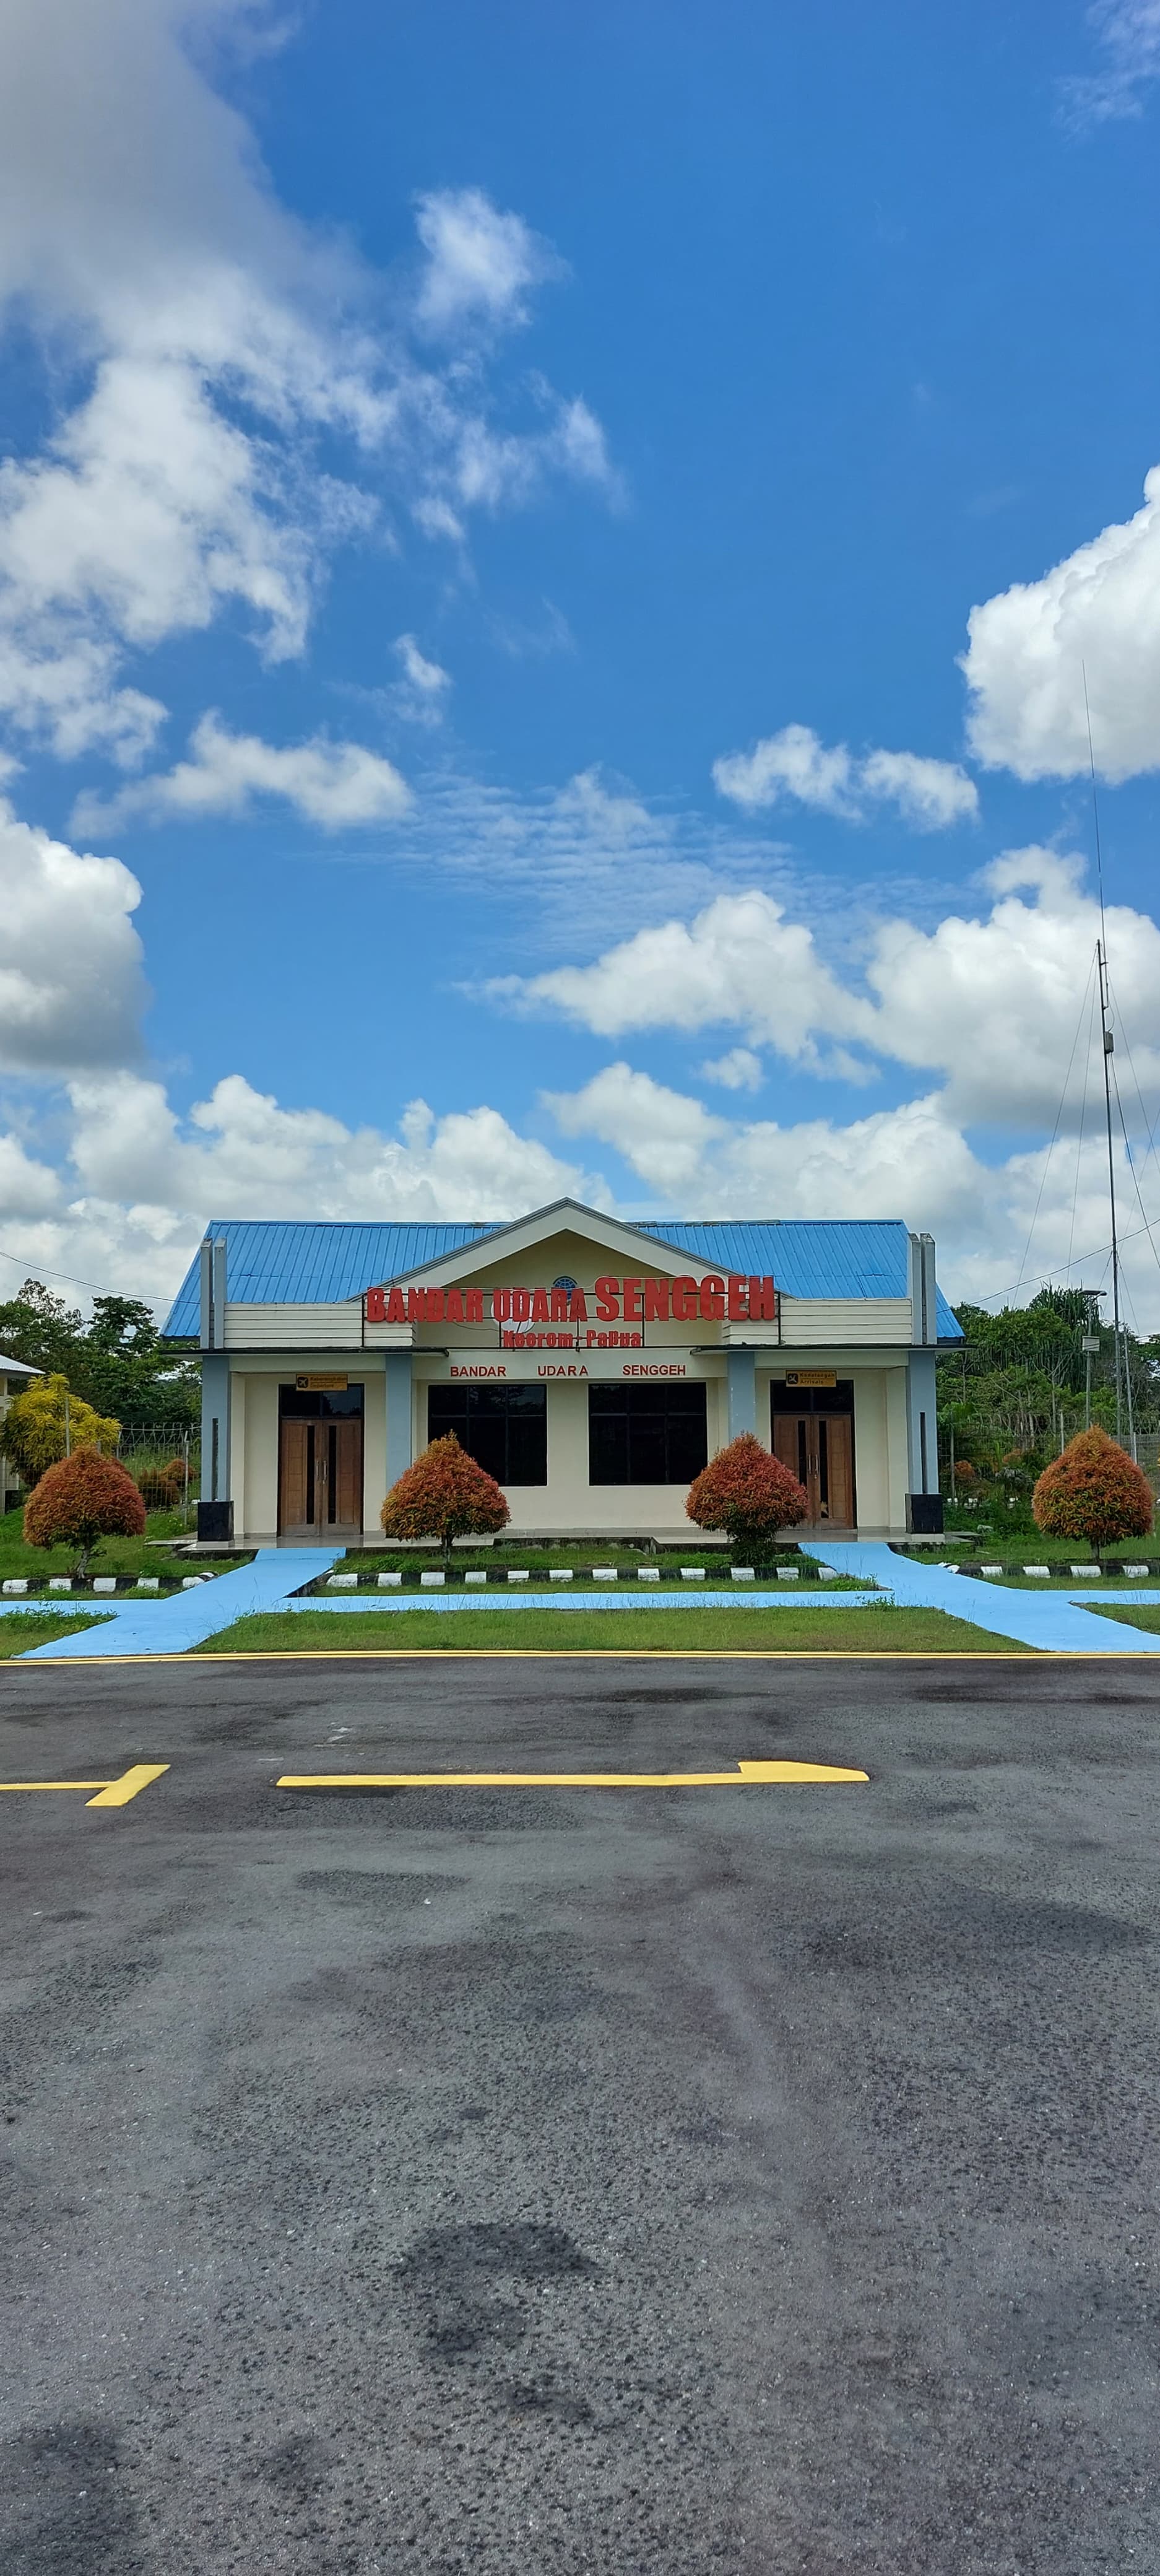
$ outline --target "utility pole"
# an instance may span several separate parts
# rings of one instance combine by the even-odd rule
[[[1121,1340],[1119,1261],[1114,1166],[1111,1089],[1111,1060],[1114,1050],[1114,1034],[1109,1024],[1106,952],[1102,936],[1097,945],[1104,1076],[1110,1212],[1116,1412],[1116,1437],[1120,1440],[1122,1429]]]
[[[1092,1358],[1099,1350],[1098,1336],[1087,1334],[1082,1337],[1082,1348],[1085,1359],[1085,1430],[1091,1430],[1091,1382]]]

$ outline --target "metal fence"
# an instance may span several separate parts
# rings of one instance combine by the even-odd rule
[[[176,1510],[191,1519],[200,1483],[200,1443],[198,1434],[186,1423],[122,1425],[116,1454],[137,1483],[148,1510]]]
[[[978,1415],[967,1430],[957,1432],[940,1423],[938,1437],[940,1480],[944,1492],[952,1489],[956,1464],[980,1444],[1000,1455],[1006,1450],[1013,1466],[1018,1467],[1021,1444],[1006,1417]],[[1085,1424],[1082,1404],[1076,1408],[1059,1406],[1054,1425],[1042,1431],[1034,1444],[1034,1452],[1041,1464],[1045,1458],[1059,1453]],[[1154,1487],[1160,1489],[1160,1432],[1137,1432],[1122,1435],[1119,1445],[1138,1462]],[[1004,1470],[1001,1464],[996,1471],[1001,1482]]]

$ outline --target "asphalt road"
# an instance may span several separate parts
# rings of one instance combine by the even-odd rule
[[[1157,2570],[1158,2362],[1160,1675],[1104,1665],[443,1661],[0,1669],[1,1776],[103,1779],[140,1760],[173,1767],[123,1810],[90,1811],[79,1793],[3,1797],[4,2305],[0,2557],[5,2576],[267,2575],[727,2576],[1075,2576]],[[716,1766],[772,1753],[866,1767],[869,1787],[364,1794],[278,1791],[279,1769]]]

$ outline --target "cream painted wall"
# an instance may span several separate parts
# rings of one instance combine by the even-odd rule
[[[890,1527],[904,1531],[906,1520],[906,1496],[909,1484],[907,1430],[907,1373],[903,1366],[885,1372],[886,1397],[889,1509],[884,1518]]]
[[[230,1476],[228,1492],[234,1503],[234,1520],[236,1528],[240,1515],[238,1498],[245,1497],[246,1422],[246,1382],[231,1371],[230,1403]]]
[[[887,1428],[887,1381],[891,1374],[902,1377],[902,1371],[860,1370],[853,1372],[854,1398],[855,1506],[858,1524],[876,1529],[890,1525],[890,1485]]]
[[[570,1529],[689,1534],[684,1487],[591,1487],[588,1482],[587,1384],[548,1384],[549,1485],[510,1490],[513,1531]],[[277,1528],[278,1438],[278,1386],[299,1372],[320,1366],[317,1352],[285,1353],[232,1372],[232,1487],[237,1535],[269,1537]],[[864,1368],[843,1352],[834,1356],[840,1374],[852,1376],[855,1389],[855,1454],[859,1524],[865,1528],[903,1529],[907,1480],[905,1366]],[[358,1373],[364,1385],[364,1529],[377,1534],[379,1508],[385,1488],[385,1407],[381,1364],[361,1353]],[[728,1440],[728,1391],[725,1376],[707,1380],[708,1450],[710,1457]],[[765,1446],[771,1445],[770,1387],[795,1355],[779,1353],[776,1367],[759,1364],[756,1377],[757,1435]],[[427,1438],[426,1381],[416,1380],[413,1389],[415,1455]],[[347,1354],[334,1353],[336,1364],[356,1376]]]
[[[278,1374],[254,1372],[242,1379],[239,1372],[233,1375],[233,1402],[242,1386],[247,1426],[245,1449],[246,1478],[242,1494],[244,1534],[271,1535],[277,1530],[278,1468]],[[239,1488],[235,1481],[235,1535],[242,1535],[237,1530]]]
[[[383,1376],[368,1376],[364,1380],[364,1529],[382,1536],[379,1514],[386,1490],[386,1417]]]

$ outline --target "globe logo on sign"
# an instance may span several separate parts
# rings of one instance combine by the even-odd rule
[[[551,1284],[554,1289],[565,1291],[570,1295],[575,1291],[577,1284],[574,1278],[564,1275],[553,1280]]]

